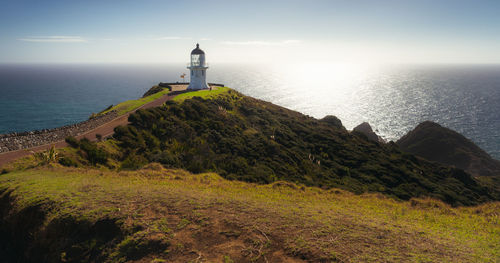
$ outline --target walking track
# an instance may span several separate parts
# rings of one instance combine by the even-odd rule
[[[100,134],[104,138],[110,136],[114,133],[114,128],[121,125],[126,125],[129,123],[128,120],[129,115],[140,109],[143,109],[161,106],[165,102],[174,98],[178,94],[178,92],[186,90],[187,85],[172,85],[172,90],[174,94],[167,94],[153,101],[143,105],[135,110],[120,116],[104,124],[75,137],[78,139],[86,138],[93,141],[97,140],[95,135]],[[0,155],[0,167],[5,164],[12,161],[29,155],[33,152],[37,152],[46,150],[53,146],[53,145],[57,148],[65,147],[69,145],[63,140],[52,142],[52,143],[24,149],[2,153]]]

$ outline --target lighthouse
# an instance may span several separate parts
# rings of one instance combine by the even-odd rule
[[[206,64],[204,51],[199,48],[199,44],[196,44],[196,48],[192,50],[191,55],[191,62],[187,68],[190,69],[190,83],[187,89],[190,90],[194,90],[207,89],[209,88],[206,81],[206,70],[208,69],[208,65]]]

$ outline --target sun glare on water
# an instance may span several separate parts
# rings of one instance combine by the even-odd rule
[[[369,80],[377,76],[376,72],[382,67],[378,65],[360,64],[339,64],[322,62],[318,63],[290,64],[286,66],[274,67],[273,72],[279,79],[277,88],[281,94],[278,103],[282,105],[287,106],[315,117],[320,118],[328,114],[343,116],[351,116],[357,113],[352,109],[355,107],[346,107],[346,102],[351,101],[355,102],[359,98],[359,93],[366,89],[370,89]],[[327,113],[324,107],[316,107],[316,105],[330,105]],[[357,119],[364,117],[360,116]]]

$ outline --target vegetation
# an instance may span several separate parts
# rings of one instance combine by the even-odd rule
[[[155,100],[163,96],[164,95],[169,93],[169,89],[163,89],[163,90],[153,94],[149,96],[134,100],[125,101],[105,110],[98,114],[104,114],[114,110],[116,110],[119,115],[122,115],[138,108],[145,104]]]
[[[85,138],[84,138],[79,141],[73,137],[69,137],[64,140],[72,147],[80,150],[78,153],[87,160],[89,161],[90,165],[96,166],[97,164],[106,165],[109,157],[109,153],[102,147],[99,147],[97,144],[92,142]],[[66,156],[61,163],[66,166],[78,166],[75,161]]]
[[[108,112],[112,110],[113,106],[114,105],[111,105],[109,106],[105,109],[98,113],[92,113],[90,117],[88,118],[91,119],[95,118],[99,116],[100,116],[100,115]]]
[[[41,164],[47,164],[57,162],[59,155],[56,149],[55,150],[55,146],[52,146],[49,150],[38,152],[34,154],[35,158],[41,162]]]
[[[146,92],[143,94],[142,98],[144,98],[157,93],[163,91],[166,87],[169,91],[170,90],[172,89],[171,86],[164,87],[157,85],[155,85]]]
[[[347,132],[337,117],[330,116],[317,120],[272,104],[247,97],[227,88],[186,93],[161,107],[138,111],[129,117],[130,125],[115,128],[115,138],[95,143],[85,139],[65,138],[70,147],[35,154],[2,167],[0,175],[0,254],[5,262],[331,262],[496,262],[500,260],[500,202],[485,202],[498,198],[498,190],[485,189],[463,170],[441,166],[402,152],[395,144],[381,144],[369,140],[364,134]],[[488,185],[496,181],[497,177],[481,177],[481,184]]]
[[[39,262],[123,262],[127,261],[158,262],[296,262],[302,260],[317,262],[495,262],[500,259],[500,223],[498,214],[500,203],[490,203],[479,206],[453,208],[439,201],[430,199],[417,199],[401,202],[375,194],[354,195],[339,189],[324,190],[282,181],[267,185],[262,185],[226,180],[213,173],[193,174],[180,170],[164,169],[159,164],[151,164],[143,170],[119,172],[85,168],[42,167],[35,169],[16,171],[0,175],[0,247],[4,260]]]
[[[178,96],[174,102],[170,101],[163,107],[141,110],[129,116],[130,125],[115,128],[115,138],[122,154],[119,160],[126,164],[124,168],[134,169],[151,162],[158,162],[168,167],[185,169],[195,173],[214,172],[228,179],[260,183],[270,183],[281,180],[329,189],[335,187],[345,189],[355,193],[378,192],[405,200],[415,197],[426,196],[439,199],[453,205],[472,205],[494,199],[487,189],[481,186],[470,176],[461,170],[432,163],[401,152],[395,144],[385,145],[370,141],[364,136],[347,132],[335,117],[330,116],[321,121],[272,104],[244,96],[232,90],[226,88],[213,91],[202,91],[186,93]]]
[[[229,92],[230,89],[227,87],[217,87],[211,90],[202,90],[189,92],[180,94],[176,96],[173,100],[177,102],[183,102],[184,100],[192,98],[197,97],[205,99],[214,98],[218,97],[222,94]]]

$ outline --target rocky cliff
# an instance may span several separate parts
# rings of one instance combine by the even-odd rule
[[[402,150],[422,157],[426,159],[444,164],[451,165],[464,170],[475,176],[500,176],[500,161],[494,159],[487,153],[461,134],[433,122],[427,121],[420,124],[414,129],[401,138],[397,143]]]
[[[365,135],[369,140],[376,142],[384,143],[385,142],[384,139],[379,136],[374,132],[372,128],[368,122],[364,122],[354,128],[353,131],[354,132],[360,133]]]

